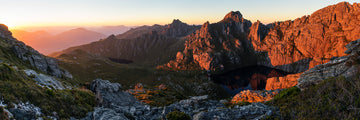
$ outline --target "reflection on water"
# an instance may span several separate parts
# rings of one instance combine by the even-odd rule
[[[285,76],[287,73],[280,70],[262,66],[254,66],[250,67],[247,67],[234,70],[220,74],[214,74],[210,76],[212,80],[216,83],[220,84],[226,91],[233,95],[234,95],[244,90],[261,90],[265,89],[266,85],[266,81],[268,78]]]

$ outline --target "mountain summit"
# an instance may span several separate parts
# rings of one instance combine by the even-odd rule
[[[243,18],[242,14],[238,11],[231,11],[230,13],[226,14],[226,15],[221,22],[232,22],[230,21],[239,22],[243,22],[244,19]]]
[[[171,69],[177,69],[181,70],[190,69],[202,69],[211,70],[222,69],[226,67],[230,67],[238,65],[243,67],[246,66],[257,65],[257,58],[255,52],[252,48],[251,43],[245,38],[248,32],[251,25],[251,22],[243,18],[239,11],[231,12],[226,15],[223,20],[217,23],[210,24],[209,22],[204,23],[201,28],[194,33],[186,37],[185,48],[182,52],[178,52],[176,56],[176,60],[171,61],[167,64],[158,68]]]

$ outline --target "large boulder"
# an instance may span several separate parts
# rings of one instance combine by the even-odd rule
[[[141,103],[133,96],[130,93],[122,91],[121,89],[121,85],[118,83],[112,83],[107,80],[96,79],[91,83],[90,90],[94,92],[95,94],[98,105],[98,107],[105,107],[110,108],[118,106],[134,106],[141,105]]]

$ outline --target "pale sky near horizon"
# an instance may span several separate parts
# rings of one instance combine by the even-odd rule
[[[259,20],[264,23],[269,23],[277,21],[291,20],[305,15],[309,15],[318,9],[344,1],[344,0],[223,0],[137,0],[5,0],[0,0],[1,4],[0,11],[0,23],[3,23],[11,28],[34,26],[92,26],[115,25],[143,25],[164,24],[168,24],[174,19],[178,19],[189,24],[202,24],[207,21],[211,22],[211,23],[219,21],[230,11],[239,11],[243,14],[244,18],[251,20],[252,22]],[[358,0],[345,0],[346,1],[352,3]]]

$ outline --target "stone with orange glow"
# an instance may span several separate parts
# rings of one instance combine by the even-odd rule
[[[250,90],[247,90],[243,91],[235,95],[231,101],[232,103],[245,102],[243,101],[248,102],[252,102],[250,103],[257,102],[262,102],[271,100],[275,95],[279,93],[279,91],[278,90],[274,91],[258,91]]]
[[[142,84],[141,83],[137,83],[134,87],[134,91],[139,92],[144,92],[144,89]]]
[[[302,73],[298,73],[296,74],[291,74],[281,77],[276,77],[268,78],[267,81],[265,90],[272,90],[288,88],[292,87],[297,85],[297,80]]]

